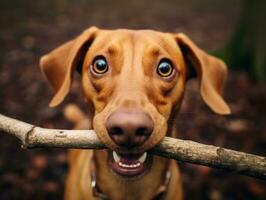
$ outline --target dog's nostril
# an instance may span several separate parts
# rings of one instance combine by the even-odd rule
[[[123,130],[119,127],[113,127],[108,130],[109,134],[116,135],[122,135],[123,134]]]
[[[150,130],[149,132],[148,128],[144,127],[141,127],[137,129],[136,132],[136,136],[148,136],[150,134]]]

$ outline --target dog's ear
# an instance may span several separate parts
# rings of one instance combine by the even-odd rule
[[[227,74],[227,68],[224,62],[221,60],[208,54],[199,48],[195,43],[191,41],[189,37],[184,34],[180,33],[175,35],[175,38],[181,50],[186,63],[186,65],[189,69],[188,68],[189,77],[197,77],[199,81],[200,92],[203,99],[210,108],[214,111],[219,114],[230,114],[230,108],[223,99],[221,95],[223,87]]]
[[[98,30],[96,27],[91,27],[83,32],[82,34],[70,41],[65,43],[49,53],[41,57],[40,62],[41,69],[44,74],[52,87],[54,91],[54,96],[50,102],[49,106],[53,107],[56,106],[62,102],[68,93],[70,89],[72,76],[73,72],[78,65],[80,65],[90,45],[95,37]]]

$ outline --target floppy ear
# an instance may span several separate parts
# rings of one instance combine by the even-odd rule
[[[41,57],[40,62],[41,69],[44,74],[49,82],[53,89],[55,94],[50,102],[49,106],[53,107],[56,106],[62,102],[68,93],[70,89],[72,76],[74,70],[77,66],[83,59],[90,45],[95,37],[96,33],[98,29],[95,27],[91,27],[83,32],[83,33],[74,39],[60,46],[48,54]]]
[[[227,68],[224,62],[221,60],[208,54],[195,45],[185,34],[180,33],[175,35],[175,38],[183,54],[186,64],[186,66],[192,68],[192,70],[187,70],[191,73],[190,76],[196,75],[199,81],[200,88],[200,92],[203,99],[210,108],[214,111],[219,114],[230,114],[230,109],[226,103],[223,99],[221,95],[223,87],[227,74]]]

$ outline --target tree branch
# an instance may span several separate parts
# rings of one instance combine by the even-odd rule
[[[172,159],[182,162],[186,162],[208,166],[210,167],[224,169],[237,172],[241,174],[266,180],[266,158],[264,157],[254,155],[227,149],[210,145],[206,145],[187,140],[183,140],[165,137],[161,142],[148,152],[150,153]],[[93,149],[102,149],[106,148],[104,144],[100,142],[97,136],[93,130],[68,130],[48,129],[37,127],[33,125],[7,117],[0,114],[0,130],[15,136],[22,142],[23,148],[51,147],[64,148]]]

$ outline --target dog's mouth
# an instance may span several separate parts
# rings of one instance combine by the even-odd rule
[[[150,155],[146,152],[137,154],[129,153],[121,153],[114,151],[109,151],[109,165],[112,171],[116,173],[118,175],[127,178],[134,178],[139,177],[143,175],[150,169],[152,162],[152,156]]]

